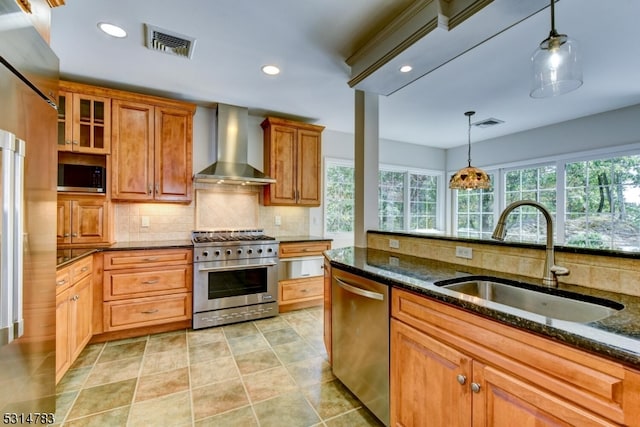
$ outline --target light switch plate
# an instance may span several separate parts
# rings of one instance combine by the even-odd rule
[[[460,246],[456,246],[456,257],[468,259],[472,259],[473,257],[472,248],[468,247]]]
[[[148,216],[141,216],[141,227],[149,227],[150,225],[150,220]]]
[[[390,239],[389,242],[389,247],[391,248],[398,249],[400,245],[399,244],[399,240],[395,239]]]

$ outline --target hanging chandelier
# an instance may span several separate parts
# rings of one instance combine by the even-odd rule
[[[468,118],[468,166],[456,172],[451,178],[449,182],[449,188],[459,190],[463,189],[467,190],[476,189],[489,189],[491,185],[490,179],[486,172],[471,165],[471,117],[476,113],[473,111],[469,111],[464,113]]]
[[[554,4],[556,0],[550,0],[551,20],[551,30],[548,38],[542,41],[531,57],[532,67],[532,76],[530,97],[535,98],[545,98],[552,97],[570,92],[580,87],[583,83],[583,78],[580,53],[576,41],[563,34],[559,34],[555,28],[555,13]]]

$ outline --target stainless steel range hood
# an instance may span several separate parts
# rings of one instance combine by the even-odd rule
[[[248,108],[222,104],[218,104],[217,111],[216,136],[217,152],[217,161],[201,171],[194,176],[196,182],[248,185],[265,185],[277,182],[248,164]]]

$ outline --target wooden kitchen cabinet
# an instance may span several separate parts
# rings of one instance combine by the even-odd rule
[[[108,97],[77,93],[65,90],[65,83],[61,82],[59,95],[58,122],[58,151],[69,151],[92,154],[110,154],[111,133],[111,101]]]
[[[134,101],[114,99],[113,108],[112,134],[113,138],[111,188],[112,200],[138,201],[190,202],[192,197],[192,124],[194,109],[185,107],[158,105],[143,101]]]
[[[395,426],[422,425],[512,426],[515,419],[521,425],[574,425],[587,426],[640,425],[640,409],[637,404],[637,394],[640,387],[640,372],[576,349],[480,317],[412,293],[393,288],[392,293],[391,347],[391,424]]]
[[[103,196],[91,196],[59,195],[57,206],[57,244],[62,247],[76,245],[106,245],[112,243],[113,230],[112,207],[110,201]]]
[[[77,358],[91,338],[92,334],[93,280],[93,256],[87,256],[57,271],[56,278],[56,382],[58,382]]]
[[[263,203],[267,205],[320,206],[321,202],[321,133],[325,127],[272,117],[267,117],[262,123],[264,139],[264,170],[267,175],[276,180],[275,184],[265,185]]]
[[[103,324],[104,332],[122,331],[182,321],[190,321],[192,317],[192,249],[156,249],[148,250],[114,251],[103,253]]]
[[[302,242],[279,242],[279,257],[280,261],[278,289],[279,293],[279,311],[282,312],[314,306],[323,305],[324,299],[324,270],[293,272],[289,262],[299,262],[303,263],[308,260],[316,260],[323,257],[323,252],[331,247],[331,241],[306,241]]]

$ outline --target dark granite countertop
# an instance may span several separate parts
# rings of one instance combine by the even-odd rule
[[[59,248],[57,251],[57,268],[63,267],[88,255],[98,252],[124,250],[164,249],[179,248],[192,248],[193,244],[191,240],[169,240],[167,241],[150,241],[128,242],[119,242],[107,247],[91,248],[89,247],[85,248],[63,249]]]
[[[458,298],[459,293],[433,285],[434,282],[463,276],[480,275],[497,277],[532,284],[536,284],[535,279],[493,271],[371,249],[350,247],[330,250],[325,253],[333,266],[391,286],[415,292],[436,300],[453,305],[511,326],[537,334],[640,369],[640,297],[637,297],[578,286],[560,284],[559,289],[579,294],[583,296],[605,298],[625,305],[624,309],[604,319],[588,323],[579,323],[554,319],[477,298],[473,300]]]
[[[298,235],[296,236],[274,236],[276,240],[282,243],[306,242],[319,241],[331,241],[334,239],[321,237],[320,236],[302,235]]]

